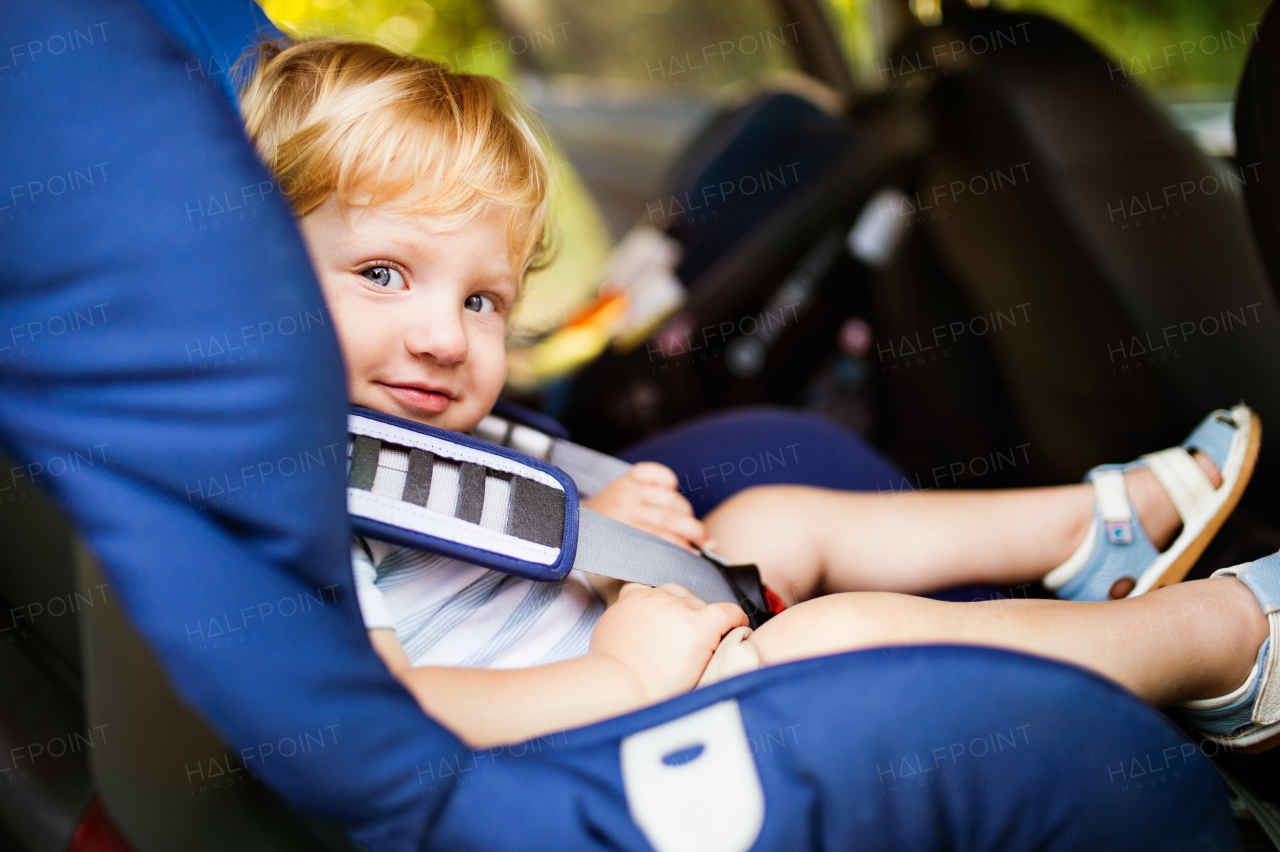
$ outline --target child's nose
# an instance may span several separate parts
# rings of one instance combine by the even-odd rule
[[[460,317],[433,312],[430,316],[414,318],[411,330],[406,338],[406,345],[412,355],[418,358],[428,359],[441,364],[454,364],[465,360],[468,348],[467,338]]]

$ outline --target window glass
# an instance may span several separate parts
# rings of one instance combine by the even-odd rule
[[[1165,108],[1173,122],[1190,134],[1209,155],[1228,157],[1235,154],[1233,115],[1235,90],[1269,0],[997,0],[1002,7],[1039,12],[1065,22],[1092,41],[1113,59],[1108,71],[1115,87],[1140,87]]]
[[[444,62],[457,70],[510,77],[512,66],[510,54],[502,48],[503,36],[483,4],[470,0],[357,0],[259,0],[268,16],[285,31],[301,37],[334,37],[373,41],[391,48]]]
[[[851,71],[864,88],[873,91],[882,88],[876,61],[880,49],[888,47],[877,43],[885,37],[884,31],[886,23],[884,11],[876,0],[826,0],[826,10],[842,46]]]
[[[768,0],[576,0],[496,0],[495,6],[514,38],[525,38],[525,44],[514,45],[537,74],[546,75],[572,75],[628,81],[654,93],[713,90],[732,82],[757,78],[772,72],[797,68],[793,54],[799,31],[797,23],[781,19],[776,5]],[[554,42],[557,49],[545,49]]]
[[[1259,22],[1270,0],[1000,0],[1001,7],[1038,12],[1062,20],[1093,41],[1115,60],[1115,80],[1168,92],[1180,90],[1185,96],[1219,97],[1233,90],[1239,79]]]

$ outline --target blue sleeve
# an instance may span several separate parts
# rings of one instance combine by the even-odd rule
[[[184,67],[186,78],[194,87],[218,90],[233,104],[236,100],[236,90],[240,75],[247,72],[248,66],[236,66],[242,57],[261,40],[274,40],[284,37],[253,0],[139,0],[142,4],[170,34],[177,37],[193,54]]]
[[[116,599],[155,650],[177,690],[261,776],[296,804],[341,820],[372,850],[416,849],[441,808],[441,796],[421,790],[414,763],[457,750],[459,741],[424,715],[373,654],[363,630],[352,581],[345,507],[345,396],[337,342],[294,221],[245,141],[238,117],[222,93],[188,73],[197,59],[134,2],[0,0],[0,126],[0,443],[18,466],[0,473],[0,487],[40,485],[61,503],[100,561]],[[252,747],[294,731],[330,730],[332,746],[288,759],[254,764]]]

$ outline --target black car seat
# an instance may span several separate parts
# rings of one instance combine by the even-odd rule
[[[1255,164],[1259,179],[1245,184],[1244,195],[1254,238],[1269,275],[1273,292],[1280,292],[1280,194],[1280,5],[1273,3],[1263,17],[1238,88],[1234,120],[1238,163]],[[1223,760],[1232,772],[1261,796],[1274,802],[1280,799],[1280,756],[1268,753],[1257,756],[1228,756]],[[1272,502],[1270,517],[1274,525],[1279,518]],[[1278,330],[1273,326],[1267,330],[1274,339]],[[1271,541],[1271,550],[1280,547],[1280,542]]]
[[[134,852],[282,852],[353,852],[356,848],[340,828],[294,810],[252,775],[208,727],[177,698],[149,648],[120,612],[112,592],[59,509],[34,486],[15,479],[0,513],[0,598],[5,620],[0,657],[0,745],[8,771],[0,770],[0,837],[13,852],[66,852],[95,796]]]
[[[1280,10],[1274,3],[1263,18],[1238,88],[1234,120],[1237,149],[1236,162],[1256,165],[1259,178],[1245,185],[1244,194],[1254,237],[1276,292],[1280,292],[1280,161]]]
[[[1251,235],[1240,192],[1259,182],[1255,170],[1204,156],[1114,63],[1068,28],[1045,17],[989,9],[971,10],[956,4],[940,26],[918,30],[894,50],[887,87],[927,89],[923,103],[935,122],[938,143],[926,156],[908,196],[919,209],[917,230],[895,268],[875,282],[877,332],[881,341],[930,340],[932,329],[962,322],[967,327],[943,362],[888,374],[882,379],[885,445],[900,464],[913,471],[1026,443],[1030,460],[1028,482],[1076,481],[1093,464],[1122,461],[1180,440],[1207,411],[1245,399],[1269,425],[1280,421],[1280,312]],[[1263,464],[1255,492],[1276,476]]]
[[[0,495],[0,622],[0,681],[6,685],[0,692],[0,776],[0,842],[24,852],[61,852],[67,848],[94,795],[85,740],[100,744],[107,731],[90,732],[83,711],[77,606],[84,607],[95,590],[75,589],[71,528],[46,498],[26,481],[27,470],[0,457],[0,463],[10,482]]]

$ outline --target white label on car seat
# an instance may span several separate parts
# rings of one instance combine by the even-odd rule
[[[624,739],[621,745],[621,770],[630,813],[656,852],[744,852],[753,845],[763,827],[765,802],[762,786],[751,752],[737,701],[728,700]]]

